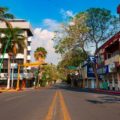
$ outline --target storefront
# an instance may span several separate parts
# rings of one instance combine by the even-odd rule
[[[119,88],[120,84],[119,79],[120,78],[120,74],[118,69],[115,64],[116,63],[111,63],[113,64],[110,64],[98,69],[97,71],[100,78],[101,78],[100,87],[104,89],[115,90],[119,90],[120,86]],[[105,85],[107,81],[107,85],[105,87]]]
[[[87,82],[86,87],[89,88],[95,88],[96,83],[95,80],[95,76],[93,70],[93,69],[88,63],[87,68]]]
[[[108,75],[109,71],[109,69],[107,65],[105,66],[104,66],[100,68],[97,69],[98,77],[99,75],[99,80],[100,88],[103,89],[108,89],[107,78],[106,80],[106,75]]]
[[[119,74],[118,68],[116,67],[115,63],[110,64],[108,65],[109,71],[109,72],[106,76],[106,77],[108,84],[110,90],[116,90],[120,89],[118,88]]]

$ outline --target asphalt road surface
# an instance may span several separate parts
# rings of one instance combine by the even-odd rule
[[[30,89],[26,91],[14,93],[1,93],[0,96],[0,120],[120,120],[120,96],[107,95],[103,94],[99,94],[87,92],[82,91],[78,89],[67,87],[69,86],[58,85],[48,89],[44,89],[34,90]]]

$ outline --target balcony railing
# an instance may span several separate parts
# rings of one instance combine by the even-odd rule
[[[105,65],[108,65],[112,63],[116,62],[120,63],[120,54],[118,54],[106,60],[105,61]]]

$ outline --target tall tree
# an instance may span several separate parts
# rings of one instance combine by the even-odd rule
[[[0,7],[0,22],[4,22],[9,29],[12,29],[12,25],[11,24],[8,20],[10,19],[14,19],[14,16],[10,13],[8,13],[8,11],[9,9],[5,7]],[[2,64],[4,57],[4,56],[3,54],[3,58],[0,59],[0,65],[1,63]],[[1,38],[2,34],[0,31],[0,40],[1,42]],[[1,65],[0,66],[0,74],[1,72]],[[0,55],[1,53],[1,47],[0,49]],[[5,50],[4,54],[5,52],[6,52]],[[8,41],[9,43],[9,40]],[[6,47],[5,46],[5,48],[6,48]]]
[[[80,63],[82,63],[86,58],[85,53],[84,55],[84,51],[83,53],[81,49],[74,49],[70,51],[65,54],[64,55],[64,56],[60,62],[59,62],[58,66],[64,68],[68,66],[76,66],[76,67],[80,65]]]
[[[45,59],[47,54],[47,53],[46,49],[42,47],[39,47],[35,50],[34,55],[35,59],[39,61],[41,61],[41,59]]]
[[[88,34],[87,34],[89,30],[89,28],[87,27],[85,22],[87,18],[87,14],[85,13],[81,13],[77,15],[68,23],[72,23],[73,24],[68,24],[64,26],[65,31],[66,33],[65,37],[61,38],[58,43],[55,47],[56,51],[57,52],[61,54],[62,54],[62,59],[61,64],[71,64],[70,61],[72,61],[72,64],[76,65],[76,59],[79,63],[77,64],[79,64],[85,60],[86,58],[87,60],[88,52],[86,48],[88,38]],[[77,56],[73,58],[72,56],[70,60],[68,56],[68,54],[69,56],[72,51],[73,55],[76,54],[75,50],[78,49],[82,52],[81,53],[77,54]],[[65,58],[66,56],[67,60],[65,60]],[[84,81],[86,80],[83,77]],[[55,39],[56,40],[57,36]],[[81,54],[82,53],[82,56]],[[84,85],[83,86],[84,88]]]
[[[116,16],[115,16],[110,13],[112,12],[108,10],[103,8],[104,9],[98,8],[91,8],[86,11],[88,17],[87,18],[86,23],[89,28],[88,37],[89,37],[89,41],[95,44],[95,50],[94,54],[102,42],[104,42],[113,35],[115,34],[116,30],[116,23],[117,19]]]
[[[86,25],[87,25],[89,29],[88,36],[88,42],[90,42],[94,44],[95,46],[94,56],[95,58],[95,54],[101,44],[103,43],[109,38],[113,35],[114,35],[117,29],[116,27],[117,25],[116,23],[117,19],[113,14],[112,16],[111,11],[108,10],[103,8],[104,9],[100,8],[91,8],[86,11],[88,18],[87,16]],[[89,63],[93,66],[93,70],[96,78],[96,87],[99,88],[99,79],[96,68],[96,64],[92,62],[91,64],[91,62]]]
[[[8,74],[7,89],[11,88],[10,87],[10,70],[11,72],[10,62],[11,56],[15,57],[17,53],[23,53],[25,46],[26,48],[25,40],[26,38],[21,34],[23,34],[23,30],[22,30],[18,28],[13,28],[11,30],[10,28],[3,30],[4,29],[0,29],[0,32],[5,36],[1,37],[1,39],[0,43],[2,44],[2,48],[0,49],[2,49],[2,53],[4,53],[6,47],[6,53],[8,53]],[[8,43],[8,40],[10,40],[10,43]],[[7,44],[7,48],[6,46]]]
[[[5,22],[5,25],[6,23],[7,27],[12,28],[12,27],[9,21],[7,20],[10,19],[14,19],[14,14],[13,16],[10,12],[9,14],[8,11],[9,9],[5,7],[0,7],[0,21]]]
[[[80,14],[75,16],[70,22],[72,22],[72,24],[70,24],[64,25],[64,28],[66,33],[65,37],[61,38],[55,47],[56,51],[57,52],[63,54],[64,54],[69,51],[74,50],[76,48],[78,48],[82,50],[86,55],[87,58],[87,51],[85,49],[85,45],[87,42],[88,36],[87,38],[88,34],[87,33],[89,29],[87,27],[85,22],[87,18],[87,15],[84,13],[80,13]],[[55,39],[56,41],[56,38]]]
[[[35,49],[37,50],[34,51],[34,56],[35,60],[40,61],[38,62],[44,63],[44,61],[47,55],[47,52],[45,48],[43,47],[39,47]],[[40,80],[42,77],[42,72],[43,72],[41,68],[39,66],[39,70],[38,74],[39,78],[38,76],[35,82],[37,83],[35,83],[35,87],[39,86],[37,87],[39,87]]]
[[[87,10],[88,11],[78,13],[71,21],[72,23],[72,25],[68,24],[67,27],[65,25],[66,36],[59,40],[58,44],[55,47],[57,52],[64,54],[69,51],[75,48],[79,48],[83,51],[86,56],[86,58],[88,57],[87,50],[88,52],[87,46],[90,47],[90,43],[95,45],[94,57],[95,57],[95,53],[100,45],[104,42],[115,33],[117,29],[116,28],[117,25],[116,24],[117,19],[114,15],[113,16],[109,10],[98,8],[91,8]],[[96,68],[96,64],[90,61],[90,63],[93,67],[94,72],[95,74],[97,86],[98,89],[99,87],[99,81]]]

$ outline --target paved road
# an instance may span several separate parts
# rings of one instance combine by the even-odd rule
[[[22,92],[14,93],[1,93],[0,96],[0,120],[120,120],[120,96],[105,95],[101,94],[92,93],[84,92],[80,90],[76,89],[72,89],[68,87],[64,87],[61,85],[49,89],[31,90]]]

